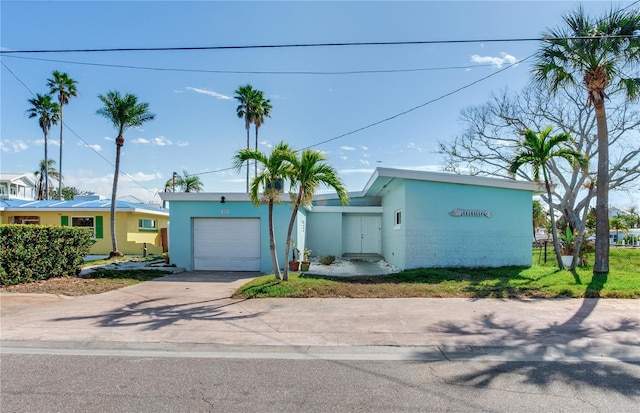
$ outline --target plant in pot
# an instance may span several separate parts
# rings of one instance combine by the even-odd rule
[[[311,250],[305,248],[303,252],[303,259],[300,268],[301,271],[308,271],[310,266],[310,260],[309,255],[311,252]]]
[[[300,261],[296,258],[296,254],[298,255],[300,254],[298,249],[294,247],[296,246],[295,245],[294,241],[291,241],[292,253],[292,259],[289,263],[289,270],[292,271],[298,271],[300,266]]]

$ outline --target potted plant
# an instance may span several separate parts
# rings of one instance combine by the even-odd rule
[[[296,257],[296,252],[299,256],[299,250],[295,248],[295,242],[291,240],[292,254],[292,259],[289,263],[289,270],[292,271],[298,271],[300,266],[300,262]]]
[[[303,252],[303,259],[300,268],[301,271],[308,271],[310,266],[310,262],[309,255],[311,252],[311,250],[305,248]]]

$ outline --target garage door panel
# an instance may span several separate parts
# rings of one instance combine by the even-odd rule
[[[260,271],[260,219],[239,219],[199,218],[194,220],[193,227],[193,261],[195,270]]]

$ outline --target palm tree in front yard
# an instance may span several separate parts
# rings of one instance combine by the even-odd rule
[[[287,238],[285,249],[285,256],[288,257],[290,245],[291,245],[293,229],[300,205],[310,205],[318,187],[322,185],[328,187],[333,188],[336,192],[342,206],[349,204],[349,197],[344,185],[338,175],[337,171],[330,165],[324,162],[326,159],[322,152],[306,149],[301,153],[300,158],[292,159],[291,193],[292,199],[292,213],[288,227]],[[288,281],[288,266],[285,266],[283,279]]]
[[[111,121],[117,131],[115,169],[113,182],[110,215],[110,223],[112,243],[113,250],[110,254],[110,258],[123,255],[118,250],[116,235],[115,216],[116,201],[119,172],[121,149],[125,142],[123,134],[129,127],[139,127],[144,123],[154,119],[156,116],[148,111],[149,103],[139,103],[137,97],[132,94],[121,95],[118,91],[110,91],[105,95],[98,95],[98,97],[105,105],[96,112]]]
[[[58,166],[60,175],[62,175],[63,134],[63,107],[69,103],[69,98],[77,96],[77,91],[76,87],[77,81],[69,77],[67,73],[62,73],[56,70],[52,74],[52,78],[47,80],[47,85],[50,95],[58,97],[58,102],[60,109],[60,133],[59,162]],[[62,200],[62,180],[59,180],[58,185],[58,195],[60,200]]]
[[[574,85],[582,83],[587,91],[587,101],[594,106],[596,117],[598,141],[598,160],[596,190],[596,247],[593,274],[606,274],[609,270],[609,225],[608,208],[610,172],[609,167],[609,141],[607,120],[605,108],[605,100],[610,89],[623,91],[628,100],[634,100],[640,98],[640,80],[629,75],[637,74],[637,68],[640,63],[640,41],[636,32],[640,27],[640,12],[636,9],[611,11],[601,18],[596,19],[586,15],[583,7],[579,6],[577,10],[564,17],[564,27],[554,30],[549,30],[544,36],[543,45],[538,52],[533,70],[534,80],[549,87],[553,94],[564,85]]]
[[[558,240],[552,196],[552,183],[548,169],[551,162],[556,158],[562,158],[568,161],[571,165],[586,168],[589,162],[584,154],[563,145],[572,140],[568,133],[562,133],[551,136],[552,127],[547,127],[538,134],[531,130],[526,130],[523,134],[524,140],[519,143],[520,149],[511,163],[509,170],[510,174],[515,175],[522,166],[528,165],[532,168],[534,181],[540,182],[540,177],[541,173],[544,182],[547,194],[553,239],[553,243],[558,265],[560,269],[564,268],[562,261]],[[572,268],[574,267],[575,259],[572,264]]]
[[[233,165],[239,172],[244,163],[251,160],[255,160],[261,165],[261,169],[256,177],[255,176],[250,185],[249,196],[252,202],[257,206],[265,202],[268,206],[268,212],[270,249],[274,273],[277,279],[282,279],[277,254],[273,216],[274,204],[279,203],[285,181],[290,179],[292,174],[291,162],[295,158],[295,154],[287,144],[281,141],[273,150],[269,156],[262,152],[248,148],[242,149],[237,152],[233,159]],[[261,188],[263,191],[262,198],[259,193]]]
[[[36,97],[28,100],[31,105],[27,112],[29,118],[37,117],[38,119],[39,125],[43,132],[44,136],[44,164],[49,166],[48,157],[48,137],[51,126],[57,124],[60,116],[60,106],[56,103],[52,101],[50,96],[46,95],[37,94]],[[49,188],[49,179],[48,168],[44,168],[44,187],[46,188],[44,192],[44,199],[48,200],[49,196],[48,190]]]
[[[51,159],[46,160],[48,161],[42,160],[40,161],[38,170],[34,171],[34,174],[38,182],[36,190],[37,190],[37,198],[40,200],[44,200],[46,195],[44,194],[49,192],[51,188],[47,188],[44,181],[45,176],[61,181],[62,179],[55,167],[55,160]]]

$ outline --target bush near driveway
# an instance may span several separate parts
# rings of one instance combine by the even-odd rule
[[[77,274],[83,261],[83,257],[89,253],[92,242],[91,237],[91,230],[84,228],[62,227],[34,225],[0,225],[0,286],[36,281],[50,278]]]

